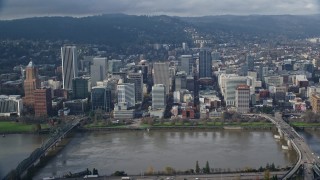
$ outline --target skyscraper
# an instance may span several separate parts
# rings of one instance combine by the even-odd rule
[[[166,105],[166,100],[165,89],[166,89],[164,85],[162,84],[155,84],[152,88],[152,109],[154,110],[161,109],[165,109]]]
[[[52,103],[51,90],[50,88],[46,88],[44,89],[38,89],[34,91],[35,107],[35,116],[39,117],[42,116],[47,116],[51,114],[52,110]]]
[[[132,83],[123,83],[118,85],[117,84],[118,98],[118,104],[125,103],[126,103],[128,107],[132,107],[135,106],[135,85]]]
[[[250,110],[249,106],[250,102],[250,88],[249,86],[245,84],[242,84],[237,86],[236,90],[235,105],[237,109],[237,112],[242,113],[248,113]]]
[[[78,70],[77,51],[76,46],[65,46],[61,48],[62,67],[62,75],[63,85],[63,89],[70,90],[72,89],[72,79],[76,77],[78,77]]]
[[[133,83],[135,87],[135,101],[138,102],[142,102],[143,98],[143,75],[140,73],[128,73],[128,77],[127,79],[128,83]]]
[[[188,75],[193,75],[193,59],[192,55],[182,55],[180,58],[181,64],[180,71],[186,71],[184,72]]]
[[[108,88],[104,86],[94,86],[96,87],[92,87],[91,95],[92,105],[92,110],[96,110],[99,109],[103,110],[107,112],[110,112],[111,110],[111,90]]]
[[[109,60],[108,63],[108,72],[111,73],[120,72],[120,70],[123,66],[123,64],[121,60],[117,60],[113,59],[114,60]]]
[[[25,70],[26,72],[26,78],[24,81],[24,88],[25,96],[23,102],[26,105],[30,106],[34,106],[34,90],[40,88],[40,82],[38,78],[38,70],[35,66],[32,61],[30,61]]]
[[[211,78],[212,76],[212,61],[211,54],[210,50],[206,48],[202,48],[200,51],[199,56],[199,78]]]
[[[224,98],[227,106],[235,106],[236,87],[237,89],[238,85],[245,84],[247,85],[248,83],[248,77],[244,76],[230,76],[229,78],[228,76],[226,80],[225,78],[225,82],[224,87],[225,87],[224,94]]]
[[[93,64],[91,66],[91,72],[90,70],[91,80],[92,86],[96,86],[97,85],[96,82],[98,81],[102,81],[106,78],[107,74],[107,69],[108,63],[107,58],[93,58]]]
[[[158,62],[153,64],[153,76],[154,84],[162,84],[164,85],[166,94],[169,94],[171,83],[170,83],[171,81],[169,71],[169,64],[166,62]]]
[[[247,67],[248,67],[248,71],[253,71],[254,69],[254,57],[251,55],[247,55],[246,59]]]
[[[182,71],[182,72],[180,71],[178,72],[177,73],[175,77],[175,91],[178,91],[183,89],[187,89],[187,78],[186,74]]]
[[[74,78],[72,83],[72,95],[73,99],[83,99],[88,98],[89,94],[89,84],[88,79],[80,78]]]

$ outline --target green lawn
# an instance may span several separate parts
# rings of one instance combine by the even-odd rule
[[[320,123],[314,123],[300,122],[294,122],[290,123],[292,126],[301,127],[320,127]]]
[[[127,125],[119,124],[114,124],[108,125],[104,122],[100,122],[96,123],[92,123],[85,125],[85,128],[102,128],[106,127],[111,128],[123,128],[127,127]]]
[[[233,126],[250,127],[270,127],[274,125],[270,122],[240,122],[242,123],[235,122],[227,123],[226,121],[225,123],[219,122],[208,122],[205,124],[202,122],[198,122],[198,124],[196,125],[192,125],[192,123],[185,123],[183,124],[179,122],[176,122],[174,125],[170,122],[164,122],[163,124],[159,123],[156,123],[152,126],[159,127],[157,126],[166,127],[171,127],[188,126],[195,126],[202,127],[219,126]],[[148,126],[145,124],[141,126]]]
[[[15,132],[20,133],[29,132],[33,132],[35,128],[35,125],[33,124],[27,124],[14,122],[10,122],[4,121],[6,122],[0,122],[0,132],[3,133],[9,132],[13,133]],[[46,124],[42,124],[41,127],[44,128],[48,128],[48,125]]]

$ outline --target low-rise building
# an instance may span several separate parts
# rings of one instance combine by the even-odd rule
[[[12,95],[8,96],[4,95],[0,95],[0,116],[8,116],[15,115],[20,116],[23,109],[23,103],[22,99],[20,95]]]

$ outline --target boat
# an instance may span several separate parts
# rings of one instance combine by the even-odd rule
[[[5,137],[5,134],[3,134],[2,137]]]

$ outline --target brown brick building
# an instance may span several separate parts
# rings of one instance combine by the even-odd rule
[[[40,87],[40,82],[38,78],[38,71],[32,61],[30,61],[25,70],[26,72],[26,78],[24,81],[24,88],[25,96],[23,100],[23,102],[25,105],[33,107],[34,105],[34,91]]]
[[[43,116],[47,116],[51,115],[52,111],[52,106],[51,89],[49,88],[47,89],[38,89],[34,91],[34,98],[35,116],[38,117]]]

